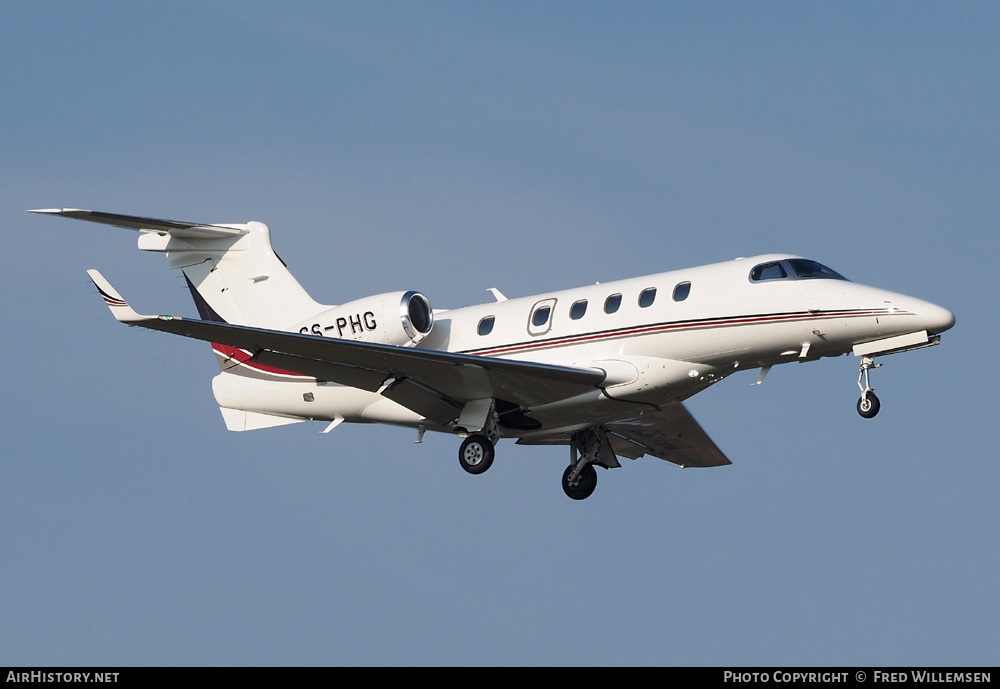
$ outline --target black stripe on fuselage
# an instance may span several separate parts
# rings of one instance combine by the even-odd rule
[[[892,315],[913,315],[907,311],[884,309],[851,309],[847,310],[803,311],[741,315],[644,324],[557,337],[541,340],[530,340],[496,346],[464,350],[459,353],[489,356],[494,356],[532,350],[587,343],[595,341],[677,330],[698,329],[751,325],[760,323]]]

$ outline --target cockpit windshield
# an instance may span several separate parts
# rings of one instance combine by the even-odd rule
[[[781,262],[774,261],[769,263],[761,264],[753,268],[750,274],[751,281],[764,281],[785,279],[789,276]]]
[[[780,260],[759,264],[752,269],[749,277],[752,282],[757,282],[792,279],[824,279],[847,280],[843,276],[829,268],[815,261],[797,258]]]
[[[829,268],[817,262],[806,259],[791,259],[787,261],[800,279],[828,279],[847,280],[843,276]]]

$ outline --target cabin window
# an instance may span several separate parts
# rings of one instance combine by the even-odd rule
[[[657,289],[654,286],[643,290],[639,296],[638,303],[641,308],[646,308],[652,305],[655,299]]]
[[[483,336],[487,335],[492,332],[495,321],[495,316],[487,316],[480,321],[478,327],[478,335]]]
[[[571,306],[570,313],[570,318],[574,320],[579,320],[585,315],[588,304],[588,300],[581,300],[576,302]]]
[[[532,325],[536,327],[543,327],[548,321],[552,309],[548,306],[544,306],[537,309],[534,313],[532,319]]]
[[[532,335],[541,335],[546,333],[551,329],[551,325],[556,299],[552,298],[537,302],[532,308],[528,321],[528,332]]]
[[[620,307],[622,298],[622,294],[613,294],[607,298],[604,307],[605,313],[610,314],[617,312]]]
[[[847,280],[843,276],[829,268],[817,262],[806,259],[790,259],[788,262],[795,273],[800,279],[830,279]]]
[[[673,294],[673,300],[676,302],[684,301],[690,295],[691,283],[689,282],[681,282],[674,287]]]
[[[772,262],[761,264],[753,268],[750,274],[751,281],[766,281],[771,280],[784,279],[788,277],[787,273],[780,262]]]

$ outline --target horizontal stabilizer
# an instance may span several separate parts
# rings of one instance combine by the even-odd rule
[[[41,209],[29,210],[30,213],[53,215],[148,232],[167,233],[174,237],[185,239],[217,239],[242,235],[247,233],[247,227],[236,224],[207,224],[157,219],[116,214],[80,209],[68,209]]]

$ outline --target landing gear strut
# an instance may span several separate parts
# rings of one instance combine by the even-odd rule
[[[861,396],[857,404],[857,411],[864,418],[872,418],[877,415],[880,409],[880,402],[869,383],[869,370],[880,367],[883,364],[874,364],[874,357],[864,356],[861,361],[859,376],[858,381],[858,385],[861,390]],[[862,379],[864,383],[862,386]]]
[[[494,445],[501,435],[494,399],[484,398],[469,401],[464,407],[455,427],[455,431],[461,435],[466,436],[460,447],[459,454],[459,462],[463,469],[470,474],[481,474],[487,471],[493,463],[495,453]]]
[[[606,430],[602,427],[591,427],[572,434],[570,447],[571,457],[570,463],[564,472],[562,480],[563,489],[567,496],[575,500],[584,500],[593,493],[597,484],[597,473],[594,465],[600,465],[606,468],[616,468],[620,465],[608,439]]]

